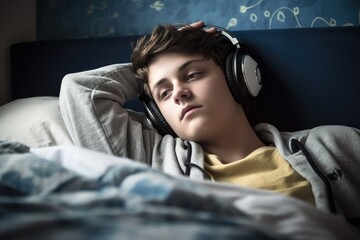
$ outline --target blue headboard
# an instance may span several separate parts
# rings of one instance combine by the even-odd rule
[[[352,27],[313,28],[239,31],[234,32],[245,44],[252,53],[260,59],[265,84],[259,95],[251,104],[250,121],[254,124],[258,122],[268,122],[278,126],[280,130],[291,131],[303,129],[326,124],[339,124],[352,126],[360,128],[360,26]],[[135,42],[138,36],[126,36],[122,37],[74,39],[70,40],[53,40],[19,43],[11,46],[11,67],[12,95],[13,99],[35,96],[58,96],[62,78],[66,73],[81,71],[103,66],[109,64],[129,61],[132,48],[130,44]],[[143,109],[138,100],[127,104],[138,111]]]

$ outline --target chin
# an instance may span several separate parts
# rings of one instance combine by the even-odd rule
[[[187,130],[183,131],[179,134],[178,135],[181,139],[189,141],[193,141],[198,142],[202,141],[208,137],[209,133],[211,133],[210,128],[209,129],[210,124],[209,122],[199,121],[193,121],[192,123],[182,127]]]
[[[201,142],[205,139],[207,139],[207,131],[204,132],[200,131],[195,131],[190,133],[184,134],[184,137],[180,137],[184,140],[188,141]]]

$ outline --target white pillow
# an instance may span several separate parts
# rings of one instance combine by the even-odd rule
[[[73,144],[72,140],[67,131],[60,111],[58,97],[33,97],[29,98],[25,98],[16,100],[8,103],[0,107],[0,140],[14,141],[22,143],[31,147],[41,147],[57,145]]]

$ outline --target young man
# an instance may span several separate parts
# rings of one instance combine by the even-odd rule
[[[233,49],[221,36],[201,29],[202,22],[189,27],[178,28],[171,26],[158,26],[150,37],[141,39],[134,48],[131,64],[112,65],[90,71],[67,75],[63,81],[60,97],[60,105],[66,125],[75,143],[83,147],[143,162],[172,175],[184,175],[197,180],[209,178],[213,180],[274,191],[303,200],[321,209],[336,213],[343,213],[349,221],[356,224],[360,216],[360,207],[357,202],[360,197],[360,164],[359,160],[360,130],[338,126],[320,127],[293,133],[281,133],[275,127],[268,124],[260,124],[253,129],[248,121],[242,104],[235,100],[228,86],[225,65],[226,58]],[[177,137],[168,134],[163,136],[154,131],[148,124],[143,114],[128,111],[120,107],[127,101],[137,97],[144,92],[154,102],[166,122]],[[330,178],[334,171],[339,175],[338,179]]]

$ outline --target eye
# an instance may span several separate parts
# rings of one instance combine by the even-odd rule
[[[171,91],[170,89],[164,89],[160,91],[159,95],[159,99],[162,100],[166,98],[170,95]]]
[[[187,79],[189,81],[197,79],[201,77],[202,73],[200,72],[196,72],[188,74]]]

